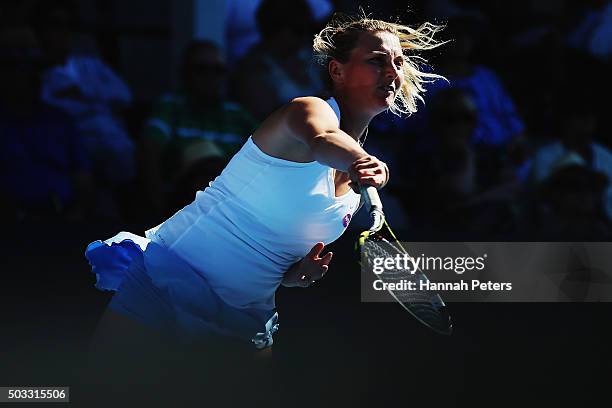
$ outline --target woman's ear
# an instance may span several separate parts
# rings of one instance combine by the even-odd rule
[[[344,68],[343,64],[338,61],[334,59],[333,59],[329,62],[328,67],[328,72],[333,82],[339,84],[343,83],[344,79]]]

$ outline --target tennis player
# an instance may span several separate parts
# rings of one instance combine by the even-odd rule
[[[421,72],[415,60],[415,53],[440,45],[433,37],[439,27],[426,23],[415,29],[399,24],[362,17],[350,20],[332,22],[315,36],[313,46],[315,56],[325,69],[331,97],[326,100],[315,97],[297,98],[270,115],[247,141],[219,176],[204,191],[198,191],[193,202],[156,227],[146,231],[146,238],[123,232],[108,240],[91,243],[85,253],[97,276],[97,289],[116,291],[102,319],[95,342],[115,338],[127,331],[143,333],[149,341],[153,332],[165,338],[195,339],[210,335],[221,335],[243,340],[260,349],[272,346],[272,335],[278,328],[274,296],[279,285],[305,287],[322,278],[328,270],[333,253],[323,251],[325,245],[335,240],[345,231],[352,216],[359,207],[358,184],[366,184],[381,188],[389,181],[389,170],[385,164],[362,148],[369,123],[376,115],[388,109],[398,114],[414,112],[424,84],[439,76]]]

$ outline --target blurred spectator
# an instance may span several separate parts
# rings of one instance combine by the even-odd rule
[[[437,212],[443,209],[439,206],[455,205],[476,192],[476,173],[474,152],[469,143],[478,120],[478,113],[471,98],[461,90],[449,88],[440,92],[430,101],[426,143],[415,146],[412,154],[413,158],[405,162],[403,170],[404,179],[414,192],[409,194],[410,208],[418,212]]]
[[[524,4],[510,11],[510,7],[500,10],[500,13],[512,13],[508,21],[499,23],[508,25],[506,34],[511,43],[515,46],[528,48],[545,42],[547,37],[556,36],[563,23],[563,16],[567,12],[568,0],[526,0]],[[501,19],[501,15],[497,16]]]
[[[232,93],[241,104],[260,120],[285,103],[296,97],[317,94],[323,89],[320,77],[312,62],[311,44],[315,23],[311,10],[306,0],[298,0],[290,3],[285,0],[263,0],[257,11],[257,24],[262,38],[237,65],[238,69],[234,73]]]
[[[191,144],[182,151],[180,163],[180,167],[177,172],[175,193],[171,198],[169,205],[170,206],[169,213],[177,211],[187,204],[193,201],[195,192],[204,188],[217,176],[221,173],[227,163],[227,155],[215,143],[207,140],[201,140]]]
[[[131,93],[127,86],[98,56],[76,53],[73,49],[77,25],[77,6],[68,0],[47,0],[37,3],[33,13],[33,19],[41,42],[48,67],[43,76],[42,97],[45,102],[61,110],[73,118],[82,137],[93,165],[94,174],[98,182],[111,188],[131,181],[135,175],[134,143],[127,133],[124,125],[117,112],[131,103]]]
[[[236,153],[255,128],[256,124],[252,116],[238,105],[227,100],[226,93],[226,64],[221,51],[214,43],[206,41],[196,41],[185,50],[181,72],[183,90],[160,98],[146,124],[142,141],[143,177],[154,212],[158,215],[166,211],[169,204],[168,198],[175,199],[177,184],[184,184],[178,180],[187,150],[202,141],[209,141],[210,150],[220,152],[212,156],[220,157],[226,162]],[[190,201],[197,189],[191,191]],[[201,184],[198,188],[203,188],[206,184]]]
[[[85,151],[80,138],[69,117],[51,107],[46,106],[40,102],[40,76],[41,70],[40,51],[33,31],[25,26],[3,28],[0,34],[0,135],[0,192],[4,217],[10,220],[52,218],[60,216],[78,216],[89,210],[91,203],[92,183]]]
[[[524,178],[525,142],[524,136],[525,126],[519,116],[511,97],[494,71],[473,61],[474,48],[476,44],[475,37],[479,36],[484,28],[484,17],[476,11],[469,12],[452,5],[443,15],[450,15],[447,28],[443,31],[442,36],[451,40],[430,58],[434,72],[446,76],[449,81],[437,80],[426,86],[428,92],[424,95],[426,103],[417,113],[407,118],[392,118],[390,113],[382,114],[371,123],[374,130],[388,135],[402,138],[411,137],[414,141],[410,151],[420,152],[431,148],[435,138],[431,137],[431,104],[437,94],[449,88],[461,90],[471,100],[471,104],[475,109],[476,123],[468,143],[473,147],[478,169],[478,183],[484,188],[490,188],[517,178]]]
[[[251,48],[260,41],[261,37],[257,27],[256,16],[257,11],[262,1],[260,0],[226,0],[226,47],[228,60],[232,63],[243,57]],[[322,23],[330,16],[333,10],[332,2],[328,0],[308,0],[308,5],[313,16],[316,21]]]
[[[589,102],[586,97],[573,107],[558,116],[560,139],[551,143],[538,150],[534,157],[531,172],[532,182],[541,183],[552,175],[556,170],[570,161],[575,164],[601,173],[606,176],[608,180],[612,180],[612,152],[601,144],[594,142],[594,133],[597,128],[597,119]],[[608,184],[602,199],[603,207],[608,218],[612,219],[612,185]]]
[[[450,18],[461,16],[467,16],[479,19],[486,19],[480,10],[467,6],[467,7],[452,0],[428,0],[424,5],[424,10],[426,15],[438,20],[447,20]]]
[[[608,76],[609,67],[599,63],[587,54],[587,44],[576,45],[579,49],[568,48],[568,33],[576,32],[577,25],[589,4],[595,6],[600,0],[577,2],[562,0],[556,1],[530,0],[526,2],[526,17],[521,19],[520,29],[515,29],[515,24],[511,24],[508,42],[504,48],[506,53],[504,68],[512,90],[517,101],[521,105],[522,114],[529,126],[529,137],[532,142],[540,143],[538,139],[557,138],[557,110],[567,110],[568,84],[576,82],[578,72],[588,73],[589,78],[597,78],[597,81],[582,81],[575,91],[581,92],[587,87],[605,89],[609,84]],[[534,67],[547,75],[534,75]],[[588,99],[592,99],[592,95],[585,95]]]
[[[612,231],[609,220],[604,214],[602,207],[603,198],[610,179],[601,172],[588,168],[576,154],[574,159],[567,157],[556,168],[538,187],[536,204],[539,212],[537,222],[533,225],[529,235],[534,238],[545,240],[590,240],[607,241],[612,238]]]
[[[507,145],[524,132],[524,125],[517,113],[511,97],[507,92],[497,74],[485,66],[474,64],[471,58],[479,25],[479,21],[469,17],[456,17],[449,20],[445,35],[453,40],[444,50],[438,59],[436,72],[445,76],[449,79],[450,83],[443,81],[435,81],[430,88],[432,95],[445,87],[457,87],[468,93],[475,103],[478,113],[478,122],[473,134],[471,143],[496,147]]]
[[[612,2],[608,0],[590,0],[581,5],[585,7],[580,21],[577,26],[568,37],[568,42],[570,46],[578,50],[585,51],[594,57],[608,62],[612,61]]]
[[[483,192],[478,184],[478,172],[476,151],[470,142],[475,128],[478,123],[478,114],[475,104],[469,95],[460,89],[450,88],[439,92],[430,100],[428,120],[428,144],[417,145],[410,160],[406,160],[402,175],[407,184],[402,196],[409,214],[414,214],[414,230],[420,232],[422,239],[437,237],[444,237],[449,239],[490,238],[497,234],[509,231],[512,219],[511,210],[511,201],[514,197],[513,187],[506,186]]]

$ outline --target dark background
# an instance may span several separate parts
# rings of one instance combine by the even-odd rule
[[[272,358],[255,364],[230,352],[213,355],[209,351],[177,353],[167,359],[148,356],[148,366],[126,358],[104,378],[84,375],[90,338],[111,295],[94,289],[95,278],[82,254],[90,241],[107,238],[122,230],[140,233],[163,220],[170,208],[152,211],[142,190],[148,174],[139,172],[130,181],[111,188],[94,174],[92,188],[109,190],[118,210],[110,213],[69,203],[60,210],[19,204],[4,185],[2,194],[4,215],[0,321],[0,386],[69,385],[74,406],[127,405],[126,398],[166,406],[174,398],[182,402],[176,406],[218,404],[294,405],[327,404],[368,406],[427,402],[437,405],[545,406],[609,402],[609,393],[605,386],[610,377],[609,305],[572,303],[544,304],[450,304],[455,330],[451,337],[442,337],[421,326],[396,304],[360,304],[357,256],[352,252],[357,226],[331,246],[335,253],[329,276],[308,290],[281,288],[276,299],[281,321]],[[456,1],[462,11],[430,10],[426,1],[412,1],[408,12],[403,2],[381,1],[364,8],[376,17],[398,16],[410,24],[429,19],[450,24],[445,38],[458,39],[468,30],[473,46],[469,64],[486,66],[496,74],[523,125],[521,131],[496,144],[469,140],[449,142],[442,134],[470,133],[477,124],[473,110],[452,102],[457,95],[426,99],[425,117],[415,116],[403,121],[382,116],[368,135],[373,148],[396,153],[378,156],[389,162],[394,178],[387,197],[398,205],[389,219],[404,219],[396,232],[404,241],[610,240],[605,191],[610,186],[605,166],[597,167],[590,152],[594,142],[607,152],[612,143],[606,98],[609,87],[610,56],[592,55],[587,46],[571,47],[566,40],[590,11],[609,8],[609,2],[485,1]],[[132,89],[132,102],[117,113],[138,149],[156,97],[182,83],[176,74],[182,51],[195,31],[192,15],[195,5],[133,1],[83,1],[76,4],[76,31],[96,43],[98,56]],[[552,169],[548,178],[537,179],[520,171],[542,148],[559,140],[584,158],[580,163]],[[5,2],[0,6],[2,29],[31,24],[35,2]],[[449,174],[464,174],[468,158],[474,157],[476,188],[443,182]],[[442,72],[448,65],[442,46],[428,56],[435,72]],[[335,9],[354,12],[358,6],[353,2],[335,1]],[[450,130],[435,128],[435,123],[454,123]],[[229,61],[230,76],[241,64]],[[3,167],[5,184],[12,169]]]

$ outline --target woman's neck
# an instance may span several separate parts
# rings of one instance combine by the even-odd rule
[[[348,98],[344,97],[340,94],[333,95],[339,106],[341,113],[341,129],[352,137],[357,141],[364,134],[373,116],[358,110],[348,102]]]

